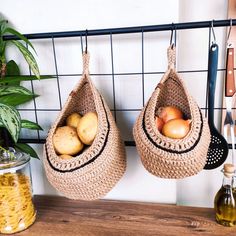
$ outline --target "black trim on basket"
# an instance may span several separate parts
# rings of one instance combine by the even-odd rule
[[[88,161],[82,165],[74,168],[73,169],[65,170],[61,170],[57,168],[54,166],[53,165],[50,161],[48,155],[47,148],[45,147],[46,154],[47,160],[51,168],[56,171],[63,173],[70,172],[72,172],[81,168],[82,168],[87,165],[95,161],[103,151],[107,142],[109,133],[110,133],[110,124],[108,118],[107,112],[105,108],[103,100],[101,95],[100,95],[104,111],[105,111],[107,123],[108,125],[108,129],[105,139],[105,141],[101,149],[98,154]]]
[[[151,143],[158,148],[165,151],[172,153],[180,154],[189,152],[189,151],[193,150],[200,140],[201,134],[202,136],[203,124],[203,120],[201,111],[199,107],[198,107],[200,114],[201,122],[200,131],[197,139],[193,145],[194,146],[192,146],[188,149],[181,151],[177,151],[169,149],[168,149],[157,144],[149,135],[146,129],[146,126],[144,121],[145,119],[146,113],[146,109],[148,106],[149,101],[144,111],[144,114],[142,122],[142,127],[144,131],[144,132]]]

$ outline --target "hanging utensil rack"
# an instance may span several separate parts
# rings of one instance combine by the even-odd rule
[[[142,73],[122,73],[122,75],[134,75],[141,74],[142,78],[142,106],[145,102],[144,89],[144,77],[147,72],[144,72],[144,34],[148,32],[163,31],[175,31],[177,35],[177,30],[183,30],[205,28],[209,28],[209,39],[208,50],[211,43],[211,31],[212,25],[215,27],[226,27],[232,25],[236,25],[236,19],[232,19],[230,20],[221,20],[205,21],[193,22],[177,23],[156,25],[144,26],[129,27],[117,28],[101,29],[87,30],[76,31],[54,32],[26,34],[23,35],[30,40],[38,39],[51,39],[53,50],[53,54],[56,71],[55,77],[57,81],[58,97],[60,104],[60,109],[41,109],[37,108],[36,100],[34,100],[34,109],[18,109],[24,111],[34,111],[35,117],[36,122],[38,122],[38,111],[60,111],[62,107],[61,90],[59,80],[58,67],[56,58],[57,58],[55,47],[55,38],[62,38],[81,37],[81,47],[83,51],[83,42],[82,37],[109,35],[110,37],[111,58],[112,72],[111,74],[112,78],[113,102],[113,109],[111,109],[113,112],[116,120],[116,111],[127,111],[126,109],[117,109],[116,106],[115,81],[114,78],[117,73],[114,73],[114,65],[113,44],[113,40],[112,36],[116,34],[124,34],[141,33],[142,39],[141,41],[142,45]],[[34,143],[39,144],[45,142],[45,139],[40,137],[40,133],[38,130],[36,138],[30,139],[23,138],[18,141],[25,143]],[[186,70],[182,71],[178,71],[179,73],[198,72],[207,72],[207,70]],[[9,40],[13,39],[17,40],[20,38],[10,35],[4,37],[4,40]],[[134,141],[125,141],[126,146],[135,146]],[[150,72],[153,74],[163,74],[165,71],[157,71],[155,72]],[[226,108],[220,107],[214,107],[215,110],[222,110]],[[140,111],[141,109],[129,109],[128,111]],[[34,91],[34,86],[31,82],[32,91]],[[205,111],[207,106],[206,106],[200,108]],[[225,68],[221,69],[217,69],[224,72]],[[80,76],[80,74],[74,74],[72,75]],[[204,103],[207,104],[207,101]]]

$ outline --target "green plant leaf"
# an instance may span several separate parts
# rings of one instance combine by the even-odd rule
[[[36,76],[28,75],[29,76],[25,75],[21,75],[23,76],[6,76],[5,78],[1,79],[0,80],[0,86],[5,85],[7,83],[14,82],[23,81],[38,80],[38,78]],[[54,76],[46,75],[44,76],[40,76],[40,80],[45,79],[51,79],[56,77]]]
[[[0,103],[1,103],[12,106],[16,106],[27,102],[38,96],[38,95],[33,94],[31,91],[21,86],[0,86]]]
[[[6,105],[13,106],[17,106],[21,104],[23,104],[30,101],[34,98],[38,96],[39,95],[31,95],[19,94],[13,93],[15,94],[11,94],[3,96],[0,97],[0,103],[2,103]]]
[[[6,41],[2,41],[1,39],[0,44],[0,53],[1,59],[5,53],[6,46],[7,42]]]
[[[21,118],[19,113],[14,107],[3,104],[0,103],[0,118],[1,122],[3,125],[9,132],[12,137],[14,142],[16,143],[18,139],[21,127]]]
[[[34,122],[27,120],[21,120],[21,128],[25,128],[35,130],[43,130],[40,125]]]
[[[0,97],[3,96],[13,94],[32,95],[30,96],[34,95],[31,91],[22,86],[11,86],[5,85],[7,86],[0,86]]]
[[[21,151],[22,151],[28,154],[32,157],[38,159],[40,159],[36,152],[35,151],[30,145],[23,143],[17,143],[16,142],[15,147]]]
[[[36,52],[33,46],[29,40],[23,35],[19,32],[12,28],[8,27],[3,30],[3,34],[9,33],[14,35],[18,37],[18,38],[22,40],[26,43],[30,45],[30,47],[34,50],[35,54]]]
[[[7,21],[5,20],[0,20],[0,60],[4,61],[5,59],[5,50],[7,42],[3,40],[3,32],[7,26]]]
[[[18,66],[16,62],[13,60],[9,60],[11,61],[7,62],[6,69],[6,75],[4,76],[18,76],[20,75],[20,71]],[[20,85],[20,81],[12,82],[13,81],[6,83],[4,84],[6,85]]]
[[[10,60],[9,62],[8,60],[7,67],[6,76],[18,76],[20,75],[20,71],[18,66],[16,62],[14,60]]]
[[[4,78],[7,76],[19,76],[20,74],[20,70],[18,66],[15,61],[12,60],[8,62],[7,65],[7,69],[6,74]],[[20,85],[20,81],[16,81],[14,82],[15,81],[11,82],[13,81],[6,83],[6,85]]]
[[[0,35],[2,40],[3,40],[2,37],[6,28],[7,28],[8,21],[6,20],[0,20]]]
[[[18,41],[14,40],[10,41],[19,49],[22,54],[29,65],[31,69],[37,78],[40,79],[40,74],[38,66],[36,61],[33,55],[29,50],[29,49],[24,46],[23,44]]]

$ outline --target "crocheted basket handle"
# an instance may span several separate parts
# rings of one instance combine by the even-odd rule
[[[174,45],[170,45],[167,50],[168,65],[168,69],[175,69],[176,61],[176,49]]]
[[[90,54],[87,52],[88,53],[84,52],[82,57],[83,59],[83,75],[89,75],[89,66]]]

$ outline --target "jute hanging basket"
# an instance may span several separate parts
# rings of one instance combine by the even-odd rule
[[[133,131],[138,152],[145,168],[154,175],[164,178],[182,178],[194,175],[202,170],[206,162],[207,154],[210,141],[210,133],[207,121],[203,116],[197,104],[187,90],[182,80],[175,70],[175,47],[171,45],[168,49],[168,68],[149,100],[141,112],[135,123]],[[166,137],[160,133],[157,129],[155,122],[156,113],[159,107],[164,107],[166,106],[174,106],[180,109],[184,114],[186,118],[192,120],[189,133],[182,139],[173,139]]]
[[[112,115],[102,96],[99,93],[90,79],[88,69],[89,55],[84,53],[83,55],[84,71],[81,79],[70,94],[64,106],[52,127],[49,131],[44,148],[44,164],[47,177],[49,181],[59,192],[72,199],[91,200],[97,199],[108,193],[120,179],[125,171],[126,167],[126,160],[124,143],[122,142],[119,131],[116,125]],[[88,149],[83,151],[80,155],[68,160],[61,159],[55,151],[53,145],[52,138],[57,128],[64,125],[67,117],[74,112],[76,112],[82,115],[90,111],[97,112],[98,118],[98,130],[95,139],[92,144]]]

